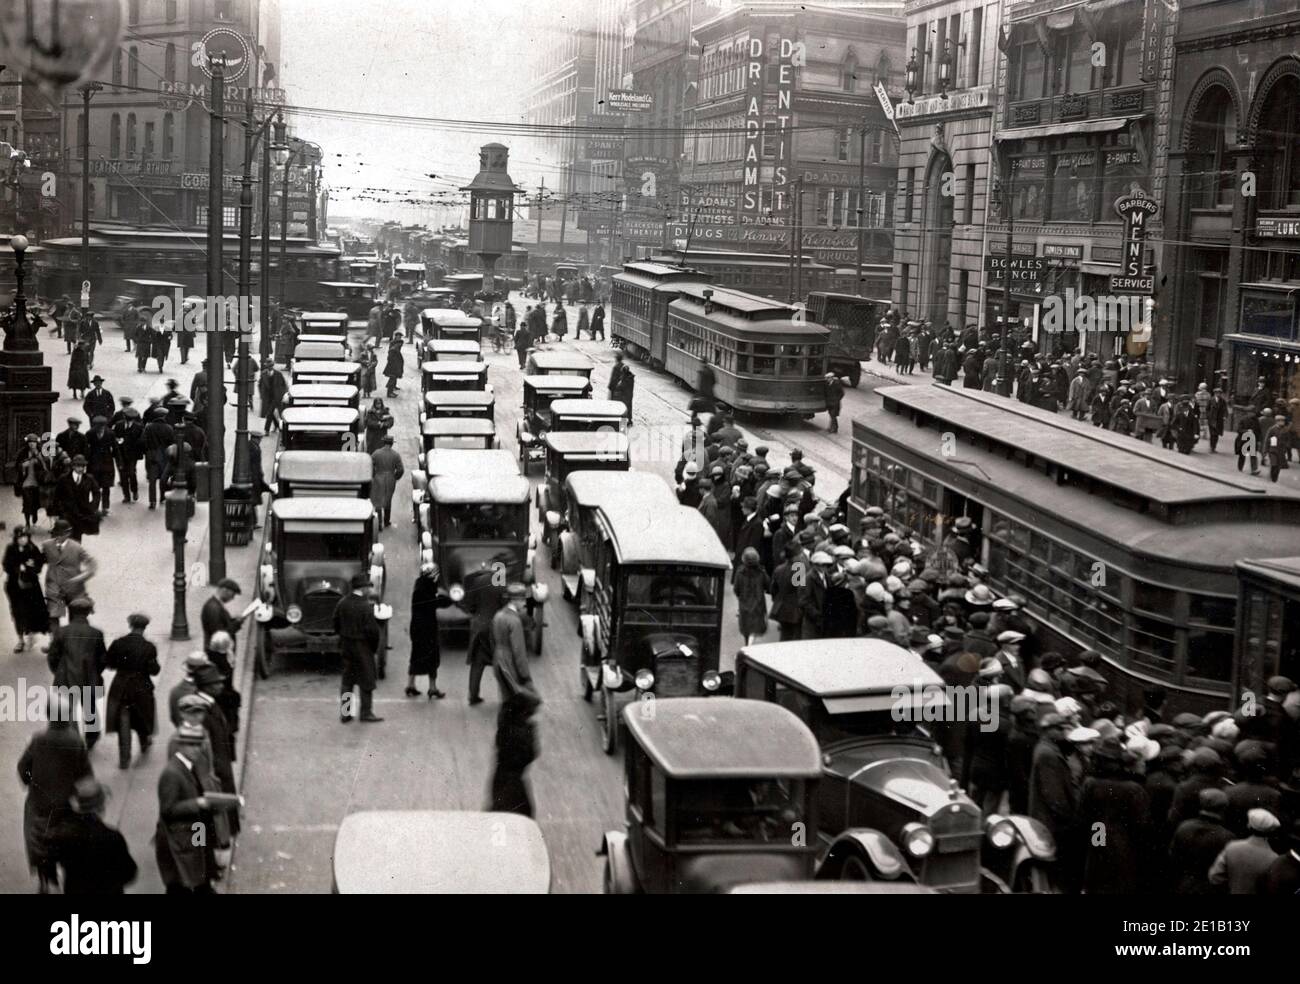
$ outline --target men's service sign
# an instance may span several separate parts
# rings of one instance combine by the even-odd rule
[[[1109,286],[1112,293],[1140,294],[1154,294],[1154,276],[1146,276],[1143,262],[1145,237],[1147,225],[1159,211],[1158,203],[1144,194],[1138,193],[1121,196],[1115,200],[1114,209],[1124,222],[1124,233],[1121,259],[1122,271],[1120,275],[1111,277]]]

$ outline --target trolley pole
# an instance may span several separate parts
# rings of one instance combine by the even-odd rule
[[[207,300],[206,306],[207,357],[209,462],[208,467],[209,505],[209,583],[214,584],[226,577],[225,551],[224,440],[224,365],[223,336],[218,324],[220,319],[213,307],[223,292],[223,207],[224,185],[223,141],[224,89],[224,58],[214,57],[212,61],[212,77],[209,146],[209,186]]]

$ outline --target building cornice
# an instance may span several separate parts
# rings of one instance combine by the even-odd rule
[[[1253,23],[1238,30],[1221,31],[1217,29],[1175,39],[1175,47],[1180,53],[1225,48],[1271,41],[1300,34],[1300,18],[1268,24]]]

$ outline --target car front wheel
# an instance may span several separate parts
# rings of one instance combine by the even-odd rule
[[[601,730],[602,750],[609,755],[613,755],[617,749],[617,722],[615,693],[606,687],[602,687],[602,726]]]

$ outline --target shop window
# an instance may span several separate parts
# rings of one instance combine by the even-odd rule
[[[1047,158],[1043,156],[1016,157],[1011,164],[1011,180],[1013,208],[1013,217],[1017,220],[1042,220],[1044,216],[1044,206],[1046,194]]]
[[[1096,211],[1096,153],[1091,151],[1055,155],[1051,191],[1050,217],[1054,219],[1065,221],[1093,221]]]

